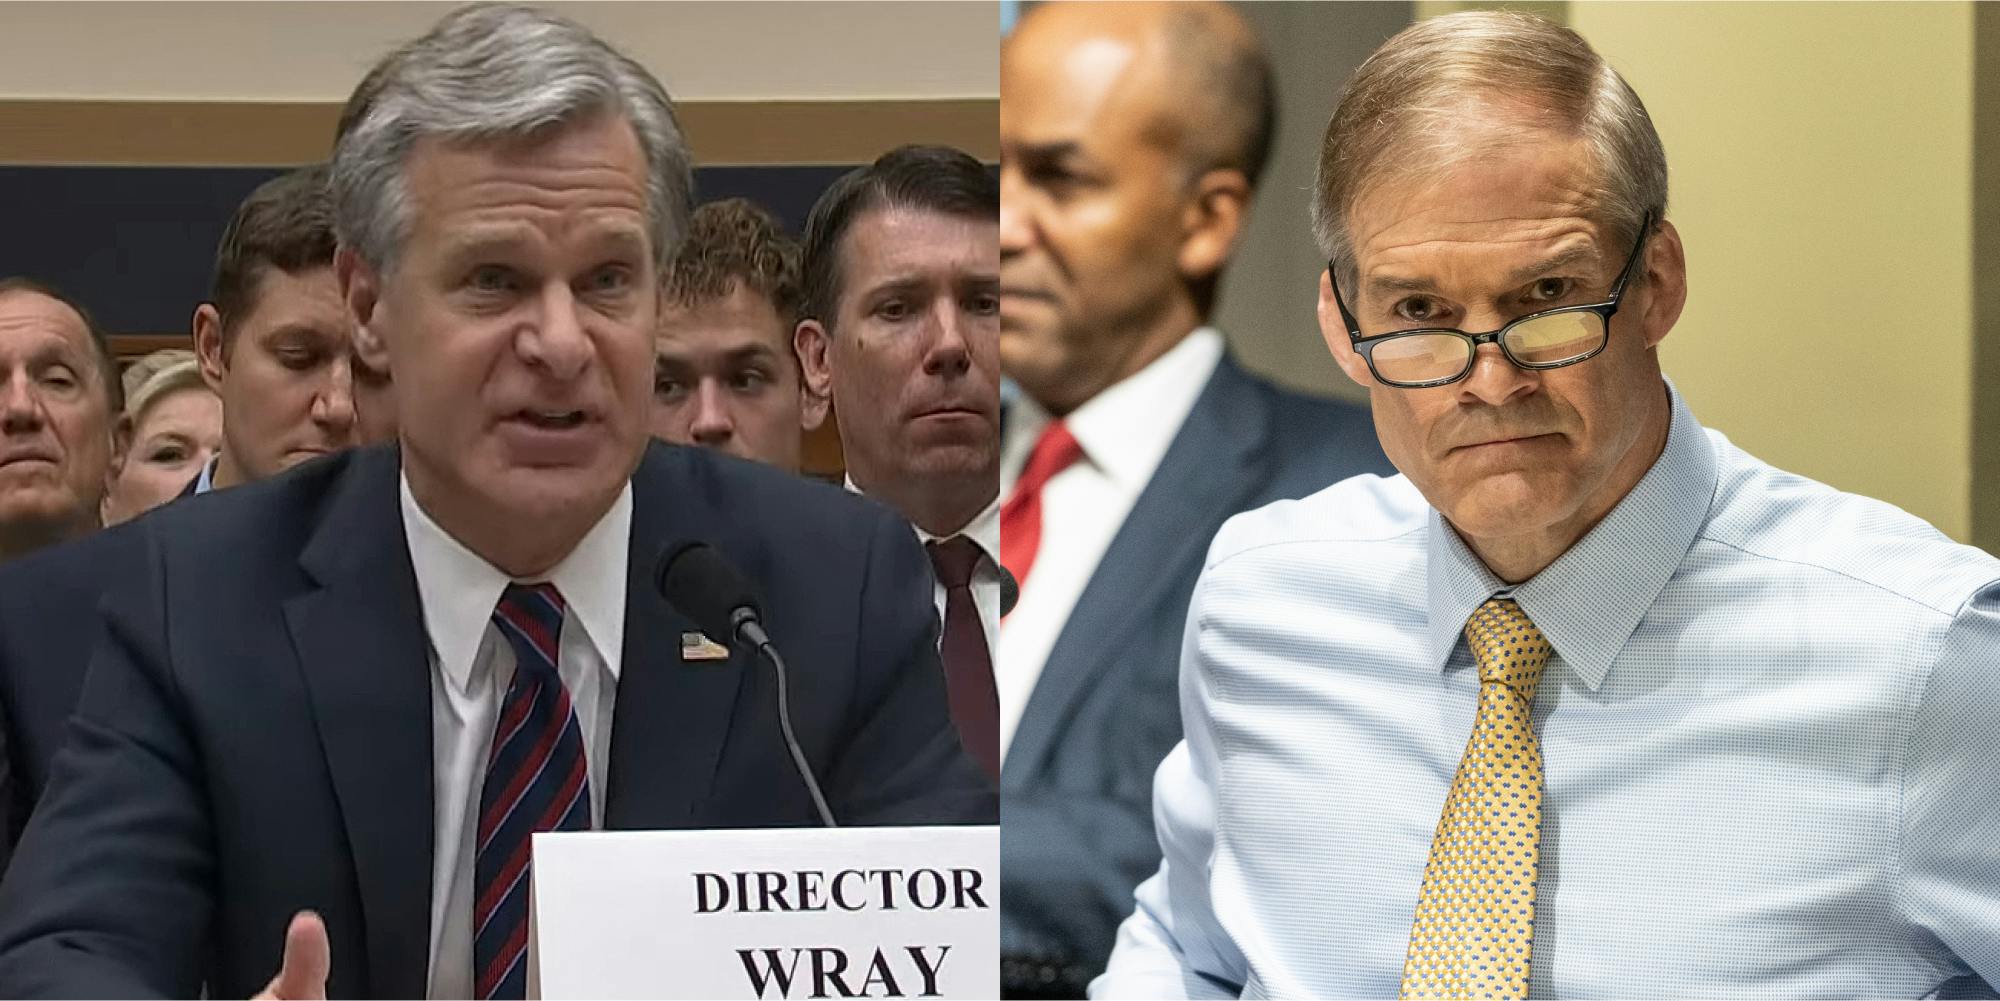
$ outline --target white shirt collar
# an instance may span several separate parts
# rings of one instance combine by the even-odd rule
[[[958,530],[944,535],[935,535],[916,525],[912,525],[920,541],[927,543],[960,535],[970,538],[997,566],[1000,540],[999,517],[1000,498],[998,492],[984,509]],[[849,475],[844,481],[845,488],[851,493],[865,494]]]
[[[416,502],[405,474],[400,477],[400,500],[406,536],[417,581],[427,635],[445,677],[461,692],[469,689],[473,667],[495,606],[511,578],[448,534]],[[580,624],[615,681],[620,671],[633,500],[628,482],[609,510],[545,579],[557,587],[569,610],[568,620]]]
[[[1223,355],[1225,343],[1218,329],[1202,326],[1140,371],[1103,390],[1068,415],[1065,422],[1089,461],[1115,482],[1136,495],[1147,485]],[[1024,396],[1015,405],[1016,412],[1032,409],[1033,413],[1019,413],[1024,431],[1038,434],[1047,417]]]

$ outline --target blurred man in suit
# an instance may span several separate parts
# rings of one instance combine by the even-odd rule
[[[1269,148],[1274,118],[1271,77],[1258,41],[1238,14],[1222,5],[1080,4],[1039,5],[1026,14],[1002,48],[1001,360],[1022,393],[1009,412],[1003,451],[1002,548],[1022,594],[1004,626],[999,662],[1008,834],[1004,844],[1003,943],[1009,992],[1075,997],[1103,963],[1135,886],[1157,863],[1150,802],[1153,770],[1180,737],[1174,674],[1186,608],[1207,542],[1226,516],[1277,498],[1299,496],[1351,474],[1388,470],[1361,408],[1289,393],[1240,369],[1207,319]]]
[[[1403,476],[1359,477],[1231,519],[1214,540],[1188,616],[1181,688],[1187,737],[1156,773],[1162,867],[1144,884],[1094,996],[1126,998],[1990,997],[2000,970],[2000,775],[1993,763],[2000,704],[2000,562],[1894,508],[1769,467],[1702,425],[1662,373],[1661,344],[1681,319],[1690,281],[1681,235],[1667,217],[1669,164],[1646,106],[1609,63],[1573,30],[1518,11],[1471,11],[1420,20],[1384,44],[1357,69],[1323,134],[1312,201],[1321,334],[1343,372],[1368,388],[1381,442]],[[1860,364],[1910,362],[1892,341]]]
[[[912,521],[931,555],[937,580],[934,591],[954,717],[967,747],[996,780],[999,772],[998,703],[992,667],[1001,599],[998,520],[998,186],[984,166],[958,149],[911,145],[894,150],[830,185],[810,214],[805,241],[807,316],[797,327],[797,348],[817,395],[832,394],[851,488],[883,501]]]
[[[798,246],[769,214],[743,198],[702,204],[694,213],[691,231],[665,273],[657,349],[652,434],[668,441],[709,447],[796,473],[801,469],[803,433],[818,427],[826,416],[826,397],[808,391],[792,341],[801,299]]]
[[[650,74],[571,21],[527,7],[465,7],[383,59],[366,112],[338,141],[333,163],[341,294],[364,361],[393,374],[401,447],[358,450],[136,520],[138,572],[105,599],[104,628],[66,750],[0,889],[0,996],[219,996],[523,997],[530,837],[537,831],[606,828],[765,827],[816,824],[816,811],[780,742],[770,677],[740,650],[729,665],[682,666],[689,621],[653,588],[655,563],[689,539],[713,544],[759,589],[770,637],[792,657],[796,735],[836,816],[851,824],[994,823],[998,802],[950,728],[921,550],[894,518],[837,490],[711,452],[654,443],[648,434],[659,272],[688,226],[691,167],[666,94]]]
[[[355,412],[348,358],[348,332],[333,273],[334,240],[327,168],[320,164],[289,172],[258,187],[238,208],[218,247],[210,300],[195,309],[193,335],[204,379],[224,399],[224,447],[198,480],[197,493],[259,479],[354,443]]]
[[[212,300],[196,309],[193,323],[203,380],[221,397],[223,443],[216,456],[175,488],[182,497],[268,476],[348,442],[354,425],[347,319],[341,309],[332,269],[334,236],[326,167],[296,170],[260,185],[238,207],[217,247]],[[40,796],[81,689],[85,667],[98,634],[97,603],[107,588],[137,573],[135,536],[121,530],[98,533],[71,545],[50,548],[0,570],[0,712],[10,770],[3,783],[7,808],[6,843],[17,838]]]
[[[95,530],[100,526],[100,508],[111,464],[114,418],[123,408],[121,385],[107,342],[81,307],[46,285],[24,278],[0,279],[0,563]]]

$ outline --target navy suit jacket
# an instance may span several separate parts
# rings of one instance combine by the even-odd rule
[[[307,907],[325,916],[332,948],[331,996],[422,997],[426,986],[433,859],[432,670],[399,508],[397,452],[376,448],[315,461],[277,478],[164,509],[134,525],[137,572],[105,599],[102,630],[68,738],[0,889],[0,996],[237,996],[260,990],[277,968],[290,915]],[[726,662],[682,663],[680,636],[695,627],[661,599],[650,582],[658,552],[675,539],[715,544],[761,592],[769,634],[790,660],[795,731],[837,817],[852,825],[996,822],[995,791],[962,750],[946,709],[927,561],[908,526],[869,500],[710,452],[653,443],[636,473],[624,648],[608,760],[606,827],[627,829],[814,826],[817,817],[780,738],[771,675],[740,652]]]
[[[93,644],[101,632],[97,605],[106,589],[138,573],[139,535],[130,521],[72,542],[40,550],[0,567],[0,812],[6,819],[0,827],[0,870],[4,870],[12,844],[16,843],[48,779],[51,764],[66,735],[67,722],[76,707]],[[176,499],[192,496],[197,479],[190,481]]]
[[[1187,608],[1211,539],[1228,516],[1277,500],[1301,497],[1355,474],[1392,472],[1363,407],[1289,392],[1245,372],[1225,355],[1081,594],[1049,656],[1011,741],[1000,780],[1006,818],[1002,852],[1003,988],[1010,996],[1078,997],[1108,958],[1119,922],[1133,910],[1133,889],[1158,868],[1160,855],[1152,820],[1152,779],[1158,764],[1181,738],[1177,681]]]

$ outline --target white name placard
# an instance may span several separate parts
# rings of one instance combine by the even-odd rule
[[[540,998],[801,998],[996,998],[999,990],[999,828],[947,827],[561,833],[534,835],[529,991]]]

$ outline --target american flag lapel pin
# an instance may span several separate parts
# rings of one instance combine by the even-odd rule
[[[713,641],[699,631],[684,631],[681,637],[681,654],[684,662],[707,661],[722,661],[729,659],[729,652],[727,648]]]

